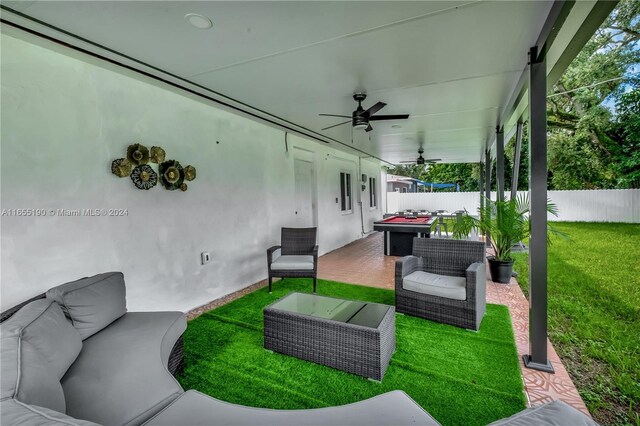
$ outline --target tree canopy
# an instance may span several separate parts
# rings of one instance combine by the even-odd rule
[[[637,99],[640,70],[640,2],[625,0],[620,3],[577,56],[553,88],[547,99],[548,114],[550,187],[554,189],[579,189],[639,187],[640,159],[637,154],[639,140],[631,128],[639,121]]]

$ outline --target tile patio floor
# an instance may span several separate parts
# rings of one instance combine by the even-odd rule
[[[383,255],[383,234],[376,232],[364,238],[319,257],[318,274],[319,278],[369,286],[393,289],[395,261],[397,257]],[[520,364],[527,396],[530,406],[534,406],[553,400],[560,399],[587,414],[589,413],[576,388],[557,354],[549,341],[549,357],[556,373],[550,374],[525,368],[521,358]],[[512,278],[510,284],[500,284],[487,280],[487,303],[507,305],[510,310],[518,354],[522,355],[528,353],[528,336],[529,318],[528,303],[516,281]]]

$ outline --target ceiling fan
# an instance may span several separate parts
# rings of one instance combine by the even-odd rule
[[[410,163],[408,164],[414,163],[417,165],[422,165],[426,163],[432,164],[442,160],[438,158],[431,159],[427,159],[423,158],[422,154],[425,152],[421,146],[418,151],[419,155],[419,156],[416,160],[404,161],[399,162],[402,163]]]
[[[373,115],[387,105],[382,102],[378,102],[367,110],[364,109],[361,104],[366,98],[366,93],[354,93],[353,98],[358,104],[358,106],[351,116],[331,114],[318,114],[321,116],[325,116],[346,118],[350,118],[350,120],[321,129],[325,130],[352,122],[353,128],[362,129],[369,133],[373,129],[369,121],[398,120],[407,119],[410,114],[382,115]]]

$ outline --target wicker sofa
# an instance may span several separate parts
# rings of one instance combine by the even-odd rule
[[[395,300],[397,312],[419,317],[472,330],[478,330],[486,308],[486,289],[485,248],[483,242],[428,238],[414,238],[413,255],[404,257],[396,261],[395,278]]]

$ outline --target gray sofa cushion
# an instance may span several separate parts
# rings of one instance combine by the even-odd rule
[[[75,360],[81,348],[81,342],[79,334],[67,321],[59,306],[51,300],[41,299],[28,304],[0,326],[1,342],[1,378],[2,398],[15,398],[25,403],[44,407],[65,413],[65,398],[60,382],[61,377]]]
[[[393,391],[356,403],[342,406],[308,410],[276,410],[256,408],[237,405],[215,399],[195,391],[188,391],[177,400],[145,424],[145,426],[164,426],[187,425],[193,426],[218,424],[223,425],[274,425],[283,426],[368,425],[422,425],[435,426],[440,424],[402,391]]]
[[[7,323],[22,327],[21,334],[22,341],[31,344],[40,354],[60,380],[71,365],[76,359],[82,348],[82,341],[79,333],[69,322],[58,304],[52,300],[46,299],[41,299],[28,304],[10,318]]]
[[[314,266],[313,261],[313,256],[307,255],[282,255],[272,262],[271,267],[272,270],[313,270]]]
[[[456,300],[466,300],[466,278],[453,276],[440,275],[422,271],[416,271],[404,277],[402,283],[403,289],[429,295],[443,297]]]
[[[139,425],[155,414],[184,392],[168,371],[166,361],[173,345],[186,328],[186,316],[180,312],[130,312],[115,321],[103,330],[84,341],[82,352],[62,380],[62,385],[67,402],[67,415],[110,426],[125,425]]]
[[[26,403],[46,407],[56,411],[65,412],[65,398],[60,382],[52,370],[47,366],[46,362],[32,346],[27,343],[21,344],[18,334],[6,335],[3,330],[0,344],[1,348],[1,376],[2,398],[15,398]]]
[[[126,292],[123,274],[119,272],[110,272],[84,278],[55,287],[47,291],[46,296],[60,304],[65,312],[70,318],[74,327],[79,331],[83,340],[98,332],[126,313]]]
[[[489,426],[530,426],[534,425],[547,426],[598,426],[598,424],[589,417],[572,407],[562,401],[558,400],[543,405],[530,408],[522,411],[508,418],[491,423]]]
[[[0,402],[0,424],[5,425],[38,426],[100,426],[94,423],[73,418],[61,413],[42,407],[35,406],[22,403],[14,399],[11,399]]]

